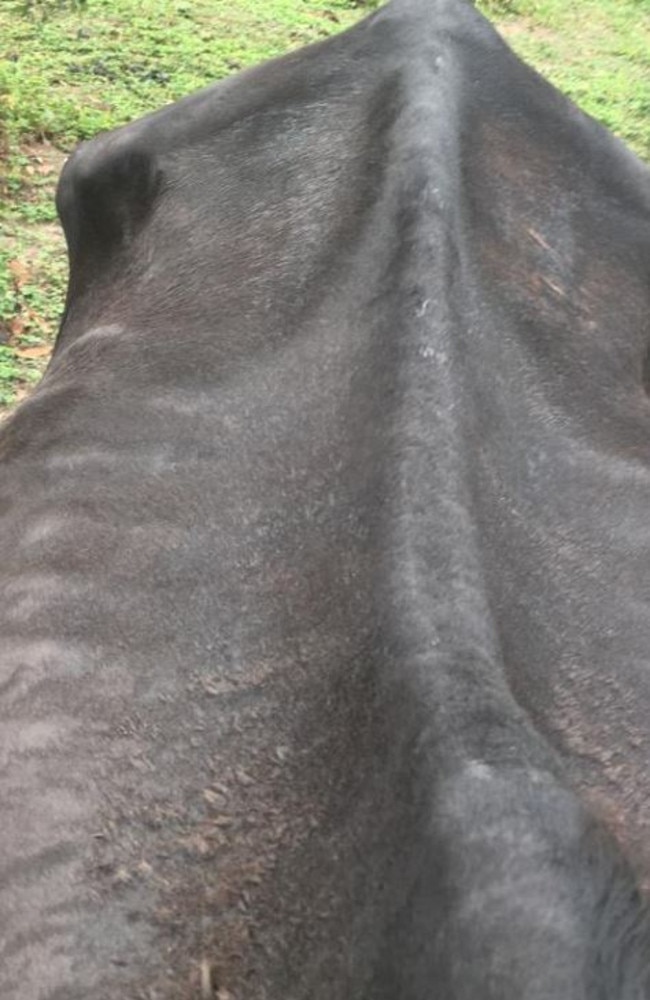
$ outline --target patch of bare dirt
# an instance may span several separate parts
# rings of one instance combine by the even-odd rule
[[[557,39],[557,33],[550,29],[537,24],[523,17],[519,17],[516,21],[509,21],[500,23],[495,25],[499,33],[507,40],[511,38],[524,37],[541,41],[546,41],[551,42]]]

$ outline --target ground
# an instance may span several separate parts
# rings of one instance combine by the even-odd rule
[[[53,199],[57,178],[66,156],[78,141],[145,113],[247,65],[344,29],[377,4],[373,0],[110,0],[3,0],[0,16],[0,348],[0,413],[7,412],[36,382],[45,368],[62,310],[67,272],[65,245],[56,220]],[[587,110],[627,141],[642,156],[650,161],[650,5],[647,0],[583,0],[577,5],[560,0],[479,0],[478,4],[517,51]]]

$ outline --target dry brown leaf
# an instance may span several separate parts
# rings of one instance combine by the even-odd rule
[[[10,338],[16,338],[23,334],[25,326],[22,316],[16,315],[10,319],[8,326]]]
[[[23,260],[14,259],[8,262],[8,268],[11,274],[16,287],[19,289],[29,280],[30,274],[29,269]]]
[[[31,326],[37,326],[41,332],[47,335],[51,332],[51,324],[40,314],[30,308],[24,308],[23,312],[26,322]]]
[[[46,345],[36,345],[38,346],[33,346],[16,349],[16,353],[20,358],[31,359],[42,358],[47,356],[50,354],[51,350],[50,346]]]

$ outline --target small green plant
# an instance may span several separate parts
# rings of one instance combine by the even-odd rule
[[[8,253],[0,253],[0,345],[9,337],[9,323],[14,314],[15,303],[11,278],[8,266]]]
[[[15,356],[11,348],[0,344],[0,405],[5,406],[9,405],[13,401],[15,394],[15,383],[22,378],[22,371],[16,360]]]
[[[38,364],[34,361],[18,357],[12,348],[0,344],[0,407],[6,407],[14,403],[20,386],[38,381],[42,374],[43,366]]]

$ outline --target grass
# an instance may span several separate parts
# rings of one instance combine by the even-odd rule
[[[67,266],[64,244],[55,223],[52,191],[65,155],[78,141],[142,115],[239,69],[344,29],[377,4],[372,0],[289,0],[0,0],[0,410],[16,400],[43,370],[62,308]],[[515,50],[650,161],[650,0],[582,0],[576,5],[562,0],[477,0],[478,6],[494,20]]]
[[[535,67],[588,113],[599,120],[622,138],[645,159],[650,160],[650,0],[580,0],[574,4],[561,0],[479,0],[478,6],[498,23],[507,40],[523,59]]]

